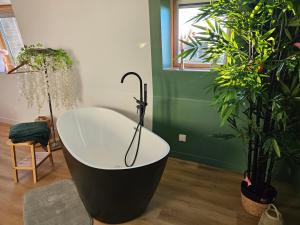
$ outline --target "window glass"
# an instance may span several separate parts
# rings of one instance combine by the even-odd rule
[[[16,19],[15,19],[12,7],[9,3],[5,5],[0,5],[0,73],[6,72],[6,73],[10,71],[16,67],[16,58],[18,54],[23,46],[23,42],[20,33],[17,23]]]
[[[12,59],[14,64],[15,64],[16,60],[16,57],[20,51],[23,46],[23,43],[19,30],[16,20],[14,17],[9,17],[5,18],[0,18],[0,30],[2,34],[2,36],[5,42],[7,50]]]
[[[193,26],[194,21],[189,21],[194,17],[201,13],[201,6],[203,6],[206,4],[194,4],[190,5],[178,5],[177,16],[177,30],[178,28],[177,35],[177,55],[191,47],[179,41],[182,40],[189,42],[189,36],[193,37],[198,34],[201,30]],[[201,46],[198,51],[193,57],[192,60],[188,57],[182,60],[185,65],[191,64],[189,65],[205,65],[206,63],[209,68],[210,63],[204,62],[205,58],[200,58],[205,52],[205,51],[208,46],[208,42],[203,41]],[[205,20],[200,21],[196,24],[203,27],[209,27]],[[217,63],[223,64],[225,60],[225,56],[222,56]],[[177,63],[179,64],[181,63],[181,59],[177,57]]]

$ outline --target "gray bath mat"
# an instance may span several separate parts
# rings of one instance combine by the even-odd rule
[[[49,185],[44,187],[38,188],[26,193],[24,197],[24,209],[23,213],[24,219],[24,225],[91,225],[92,221],[83,204],[79,196],[76,188],[74,184],[71,180],[65,180],[60,182]]]

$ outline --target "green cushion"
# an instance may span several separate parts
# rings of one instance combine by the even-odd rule
[[[15,143],[27,141],[33,141],[37,143],[39,143],[45,147],[48,143],[50,135],[50,131],[47,123],[45,122],[30,122],[28,123],[23,123],[17,124],[15,125],[10,128],[9,137],[13,143]]]

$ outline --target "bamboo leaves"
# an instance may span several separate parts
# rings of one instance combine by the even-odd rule
[[[289,27],[299,27],[300,25],[300,19],[293,19],[295,20],[291,20],[288,24]]]
[[[281,81],[279,81],[281,89],[282,89],[284,95],[286,96],[290,96],[291,92],[287,85],[285,84]]]
[[[293,39],[293,38],[290,32],[286,27],[284,30],[286,35],[291,42]]]
[[[281,156],[281,151],[277,141],[275,141],[277,140],[273,138],[272,141],[272,146],[276,154],[280,159]]]
[[[284,95],[288,98],[292,98],[299,97],[300,93],[300,83],[297,83],[299,84],[293,86],[293,83],[291,87],[289,87],[283,82],[279,80],[279,83],[282,91]]]
[[[276,28],[272,28],[272,29],[268,31],[264,34],[262,35],[261,39],[264,40],[270,37],[273,32],[274,32]]]
[[[268,151],[270,150],[274,152],[279,159],[281,156],[281,148],[280,148],[278,143],[276,139],[273,137],[268,139],[264,142],[263,148],[264,146],[264,149],[268,149]],[[272,152],[269,154],[272,155]]]
[[[300,94],[300,83],[298,83],[297,86],[294,87],[291,92],[291,97],[298,97]]]
[[[195,52],[195,48],[193,47],[184,51],[180,54],[179,53],[178,58],[185,58],[190,55],[193,54],[194,50]],[[191,57],[190,58],[191,60]]]
[[[256,15],[260,13],[262,9],[264,1],[262,0],[260,0],[256,6],[254,8],[250,15],[250,18],[253,19]]]

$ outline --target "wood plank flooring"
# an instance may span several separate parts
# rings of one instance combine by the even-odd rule
[[[146,213],[142,217],[124,224],[129,225],[257,225],[258,219],[247,214],[242,208],[240,202],[240,192],[239,183],[241,178],[240,174],[212,168],[189,162],[176,159],[170,158],[158,189],[152,200]],[[22,212],[23,193],[35,187],[46,185],[60,180],[70,178],[70,174],[67,168],[62,152],[58,151],[54,152],[55,169],[52,169],[50,162],[46,162],[38,168],[38,183],[34,185],[32,179],[32,173],[25,171],[20,171],[20,181],[17,185],[13,183],[11,164],[8,146],[6,144],[9,125],[0,123],[0,225],[23,225]],[[283,213],[287,225],[296,225],[300,224],[300,201],[296,197],[293,190],[289,187],[282,184],[278,184],[280,195],[278,206]],[[18,157],[22,157],[26,151],[17,151]],[[95,220],[93,225],[103,225],[103,223]]]

